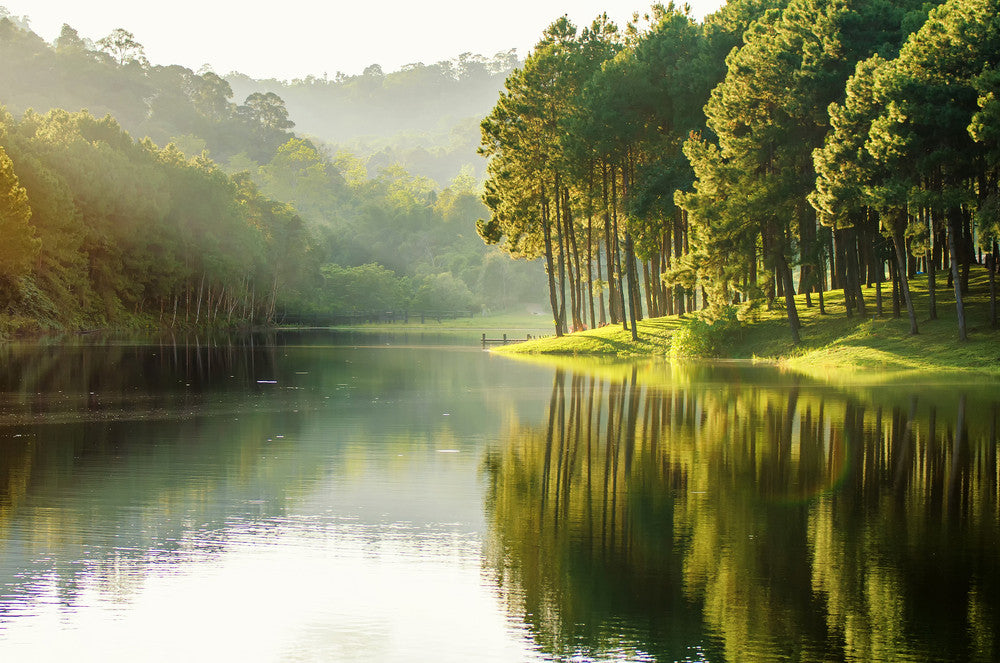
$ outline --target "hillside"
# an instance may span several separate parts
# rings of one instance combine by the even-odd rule
[[[376,173],[379,168],[398,163],[411,173],[430,178],[442,186],[453,178],[465,167],[471,167],[478,180],[485,173],[485,161],[475,154],[480,141],[479,123],[495,102],[507,76],[519,63],[513,50],[495,54],[492,58],[465,53],[452,60],[427,65],[420,63],[408,65],[399,71],[385,73],[378,65],[369,66],[361,75],[349,76],[339,73],[333,78],[308,77],[291,81],[257,80],[235,72],[225,76],[237,99],[255,93],[274,93],[282,98],[299,132],[329,146],[333,152],[345,149],[364,158],[370,173]]]
[[[505,309],[535,297],[542,280],[538,264],[515,263],[477,237],[474,221],[485,215],[474,173],[469,165],[436,181],[406,171],[388,151],[373,161],[325,148],[317,141],[300,138],[283,99],[273,92],[249,91],[241,104],[228,82],[212,72],[150,63],[133,36],[122,28],[94,43],[67,26],[51,45],[25,26],[0,14],[0,164],[4,169],[0,184],[19,203],[10,223],[0,216],[9,251],[0,250],[1,331],[116,326],[127,324],[203,324],[201,300],[227,308],[226,321],[274,322],[294,315],[327,321],[388,312],[448,313]],[[460,99],[463,80],[489,84],[503,61],[468,57],[442,98]],[[357,82],[342,80],[327,87],[358,96]],[[402,83],[385,86],[382,101],[407,93]],[[216,251],[215,240],[229,234],[231,247]],[[421,68],[422,73],[446,71],[443,66]],[[271,244],[270,255],[258,255],[261,246]],[[424,106],[432,106],[433,92],[425,93]],[[477,158],[470,148],[461,163]],[[179,181],[169,191],[163,180]],[[234,240],[245,235],[248,247]]]

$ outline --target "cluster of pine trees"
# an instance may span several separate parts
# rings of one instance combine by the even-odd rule
[[[817,294],[821,308],[823,289],[844,288],[848,314],[868,312],[861,285],[882,283],[887,265],[897,299],[908,309],[912,333],[918,329],[907,278],[925,270],[933,293],[936,272],[946,268],[957,308],[960,338],[966,338],[963,301],[971,264],[985,262],[995,271],[998,232],[1000,107],[995,97],[1000,84],[1000,4],[995,0],[950,0],[936,7],[916,0],[733,0],[698,24],[685,9],[659,5],[622,31],[602,16],[580,32],[565,17],[552,24],[525,63],[510,76],[495,108],[482,124],[482,152],[489,160],[484,200],[492,215],[477,226],[481,237],[518,257],[545,256],[557,333],[610,321],[634,327],[636,319],[749,302],[785,307],[794,340],[800,337],[794,293]]]

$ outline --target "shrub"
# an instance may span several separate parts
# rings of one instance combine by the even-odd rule
[[[745,328],[742,322],[738,319],[736,307],[727,305],[718,312],[713,320],[704,315],[696,315],[684,320],[671,339],[671,357],[676,358],[712,358],[722,356],[730,346],[741,339]]]

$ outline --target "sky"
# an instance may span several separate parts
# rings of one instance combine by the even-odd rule
[[[0,0],[0,5],[16,16],[28,16],[32,30],[51,43],[65,22],[77,30],[81,37],[97,40],[120,27],[133,33],[153,65],[179,64],[198,71],[203,65],[222,75],[235,70],[256,78],[294,79],[312,75],[358,74],[370,64],[379,64],[386,73],[415,62],[430,64],[468,52],[489,56],[515,47],[522,58],[530,51],[547,25],[565,13],[581,28],[603,11],[622,26],[637,11],[647,11],[649,3],[614,0],[508,0],[501,2],[479,2],[467,0],[282,0],[278,1],[178,0],[151,3],[123,0]],[[692,15],[699,19],[719,7],[723,0],[691,0]]]

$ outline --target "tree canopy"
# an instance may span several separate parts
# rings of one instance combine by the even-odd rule
[[[590,325],[617,322],[634,329],[636,318],[706,308],[711,318],[730,306],[785,308],[793,341],[801,337],[795,294],[825,313],[824,289],[844,288],[847,315],[883,314],[882,284],[889,269],[894,316],[905,308],[913,335],[919,331],[908,283],[919,271],[927,274],[931,289],[931,318],[936,316],[935,272],[948,269],[959,322],[959,339],[967,337],[962,303],[970,269],[978,263],[997,271],[997,101],[997,4],[988,0],[950,0],[938,7],[913,0],[743,0],[728,3],[699,24],[675,5],[657,5],[624,28],[580,32],[563,17],[552,24],[522,67],[512,73],[492,113],[484,120],[481,152],[490,160],[483,199],[492,214],[479,223],[480,234],[518,258],[545,254],[556,333],[581,326],[588,308]],[[864,285],[875,285],[875,302],[865,302]],[[599,33],[600,50],[584,46]]]

